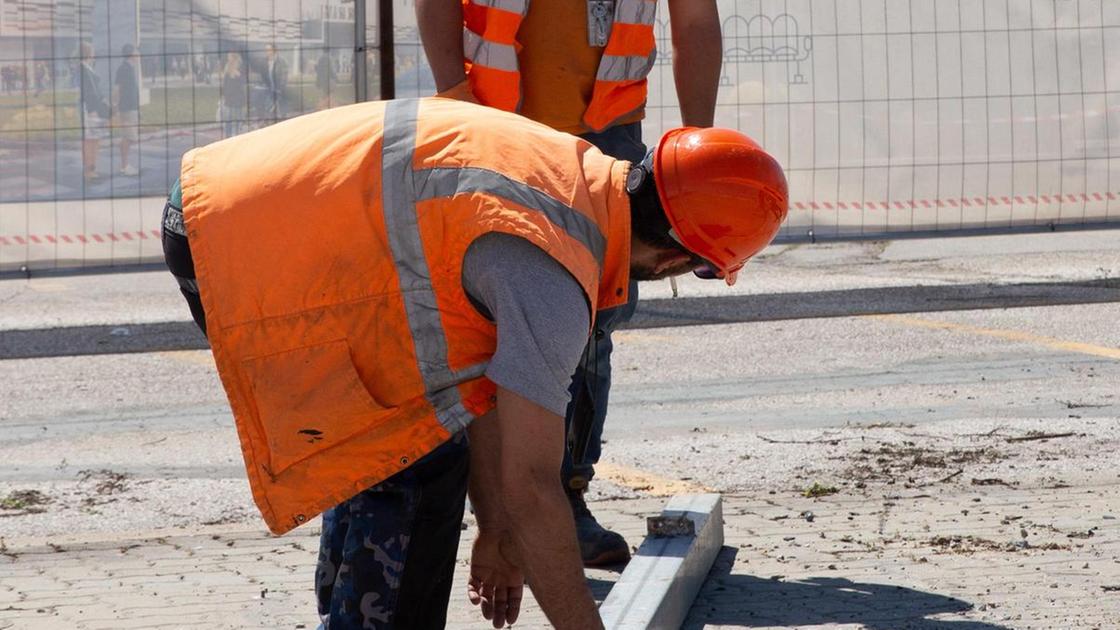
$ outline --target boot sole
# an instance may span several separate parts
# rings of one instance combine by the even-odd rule
[[[615,551],[606,551],[590,559],[584,559],[583,562],[584,567],[591,568],[599,568],[628,563],[631,557],[629,551],[619,550]]]

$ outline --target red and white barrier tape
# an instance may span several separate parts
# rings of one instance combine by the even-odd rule
[[[9,245],[68,244],[80,244],[103,243],[137,241],[152,238],[160,239],[161,231],[153,229],[146,231],[125,231],[114,233],[99,233],[68,235],[53,235],[49,234],[31,235],[0,236],[0,246]]]
[[[1120,193],[1095,193],[986,197],[964,197],[929,200],[883,201],[796,201],[791,203],[791,209],[816,211],[827,210],[892,210],[950,208],[968,208],[990,206],[1003,206],[1114,201],[1120,197]],[[161,235],[160,229],[145,231],[125,231],[113,233],[101,233],[60,235],[44,234],[0,236],[0,246],[20,246],[50,244],[91,244],[145,240],[152,238],[159,239]]]
[[[1061,203],[1102,202],[1116,200],[1119,194],[1110,192],[1104,193],[1090,193],[1043,195],[1037,196],[965,197],[930,200],[880,201],[857,201],[839,202],[820,201],[798,201],[791,203],[791,208],[799,210],[857,210],[926,209],[950,207],[964,208],[1008,205],[1028,205]]]

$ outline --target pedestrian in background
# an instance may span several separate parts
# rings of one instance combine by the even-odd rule
[[[49,75],[50,69],[48,63],[43,61],[35,62],[35,96],[37,97],[41,95],[44,90],[48,87],[50,77]]]
[[[97,171],[97,163],[100,141],[107,136],[107,127],[111,112],[103,91],[101,80],[94,67],[94,48],[91,43],[83,41],[79,46],[80,98],[80,110],[82,125],[82,144],[83,178],[88,183],[101,177]]]
[[[120,163],[119,174],[126,176],[135,176],[139,174],[138,169],[129,164],[131,146],[139,141],[140,84],[139,79],[140,57],[139,51],[131,44],[125,44],[121,49],[122,60],[116,72],[113,93],[113,107],[115,114],[115,132],[119,139],[119,155]]]
[[[266,66],[263,74],[265,85],[268,91],[269,103],[269,110],[268,117],[275,121],[283,118],[286,114],[286,92],[288,77],[288,64],[279,53],[277,47],[273,44],[269,44],[266,48]]]
[[[316,63],[315,69],[316,79],[316,86],[319,93],[318,105],[318,109],[325,109],[330,107],[331,103],[331,89],[336,80],[331,57],[328,50],[323,50],[320,55]]]
[[[421,39],[440,93],[519,113],[564,132],[580,135],[605,153],[619,159],[640,162],[647,152],[640,133],[647,94],[647,76],[656,61],[655,30],[656,0],[510,0],[504,3],[485,0],[416,0],[416,11]],[[632,316],[638,297],[637,285],[630,286],[630,303],[598,314],[594,331],[572,381],[573,398],[567,412],[569,446],[562,473],[574,514],[584,562],[588,567],[617,563],[629,559],[629,547],[623,537],[602,527],[588,509],[584,497],[601,453],[601,438],[607,410],[611,376],[612,331]],[[705,127],[712,126],[722,58],[720,25],[716,0],[667,0],[672,29],[673,69],[684,126]]]
[[[221,90],[219,110],[223,129],[223,137],[230,137],[241,133],[248,100],[248,86],[246,74],[242,70],[243,65],[241,53],[232,51],[227,53],[226,60],[221,71]]]

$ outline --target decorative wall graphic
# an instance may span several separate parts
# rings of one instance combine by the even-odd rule
[[[728,18],[723,24],[724,47],[724,63],[785,63],[787,67],[787,82],[791,85],[804,85],[808,83],[800,65],[812,55],[812,35],[802,36],[797,19],[788,13],[783,13],[773,17],[760,13],[749,18],[737,15]]]

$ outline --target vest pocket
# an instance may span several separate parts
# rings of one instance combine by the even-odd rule
[[[278,475],[300,461],[342,442],[364,429],[381,423],[396,413],[397,408],[384,408],[373,399],[359,377],[352,360],[348,343],[343,339],[243,360],[243,366],[250,380],[261,426],[268,445],[269,473]]]

